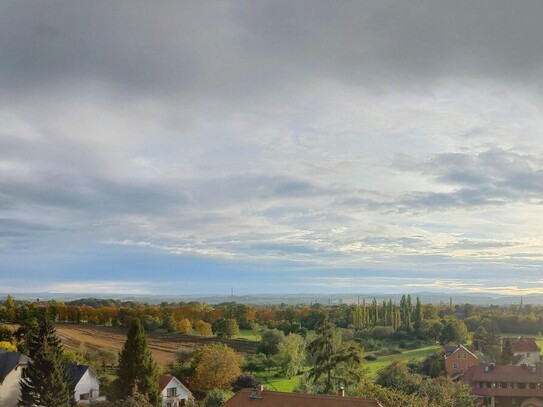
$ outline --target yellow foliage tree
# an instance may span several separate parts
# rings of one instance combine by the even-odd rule
[[[242,357],[236,354],[234,350],[226,345],[221,343],[216,343],[202,347],[195,356],[196,366],[194,375],[191,384],[193,389],[202,393],[206,393],[214,389],[230,389],[232,384],[241,373],[241,365],[243,361]]]
[[[190,334],[192,330],[192,326],[190,321],[186,318],[178,322],[178,331],[183,334]]]
[[[7,341],[0,341],[0,348],[3,349],[14,352],[17,352],[17,347],[11,343]]]
[[[195,329],[198,334],[204,336],[208,336],[212,335],[212,328],[211,324],[207,323],[206,322],[202,320],[198,320],[195,324]]]

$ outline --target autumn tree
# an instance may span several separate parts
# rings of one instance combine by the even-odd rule
[[[196,352],[193,359],[195,365],[194,374],[191,384],[193,389],[202,393],[206,393],[214,389],[229,389],[234,381],[241,373],[241,368],[242,358],[235,353],[233,349],[222,343],[215,343],[210,345],[206,345]]]
[[[69,380],[66,372],[62,346],[56,334],[54,325],[43,315],[38,324],[38,329],[29,333],[28,350],[30,359],[26,373],[26,377],[20,381],[20,385],[21,393],[20,404],[24,406],[65,407],[70,406],[72,395],[69,384]]]
[[[212,335],[212,329],[211,324],[208,323],[202,320],[198,320],[195,324],[195,331],[196,331],[198,335],[204,336],[208,336]]]
[[[152,359],[151,353],[148,347],[147,338],[142,325],[139,319],[134,319],[127,335],[127,339],[119,356],[119,364],[117,372],[117,378],[114,383],[114,394],[117,399],[125,399],[131,395],[135,386],[149,401],[154,406],[160,406],[160,396],[158,376],[158,368]]]
[[[141,393],[135,384],[132,389],[131,394],[123,400],[120,401],[116,404],[120,407],[154,407],[154,405],[150,403],[148,397]]]
[[[177,325],[177,329],[180,333],[185,334],[190,334],[192,330],[192,325],[189,319],[185,318],[180,321],[179,321]]]

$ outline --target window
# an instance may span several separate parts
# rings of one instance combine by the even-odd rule
[[[168,388],[167,391],[167,397],[175,397],[177,394],[177,388],[173,387],[175,388]]]
[[[461,355],[459,352],[458,354],[458,359],[462,358],[461,357]]]
[[[453,363],[453,369],[457,369],[458,367],[459,366],[455,363],[454,365]]]
[[[463,359],[466,359],[467,358],[467,354],[464,353],[463,355]]]
[[[471,366],[472,366],[469,362],[467,365],[468,370]]]

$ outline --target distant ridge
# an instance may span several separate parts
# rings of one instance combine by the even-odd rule
[[[55,300],[70,301],[85,298],[94,298],[141,302],[153,304],[159,304],[163,302],[203,302],[211,304],[217,304],[225,302],[233,302],[248,304],[312,304],[319,303],[325,305],[356,304],[359,298],[370,302],[374,297],[379,301],[391,299],[398,302],[403,294],[366,293],[330,294],[313,294],[309,293],[291,294],[269,294],[235,295],[227,294],[219,295],[213,294],[205,295],[201,294],[189,295],[132,294],[68,293],[59,293],[39,292],[41,293],[0,293],[0,299],[4,299],[9,294],[17,299],[34,301],[38,298],[42,300]],[[501,305],[520,304],[521,298],[524,304],[543,304],[543,294],[531,294],[519,296],[510,295],[465,293],[459,294],[450,293],[418,292],[410,293],[406,291],[405,295],[409,294],[414,298],[418,296],[423,303],[441,304],[440,303],[448,304],[451,297],[453,304],[468,303],[478,305]]]

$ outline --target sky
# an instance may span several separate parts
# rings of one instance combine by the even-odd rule
[[[263,293],[395,293],[428,291],[518,294],[543,293],[543,1],[385,1],[145,1],[135,0],[78,2],[5,0],[0,3],[0,292],[32,292],[186,294]]]

